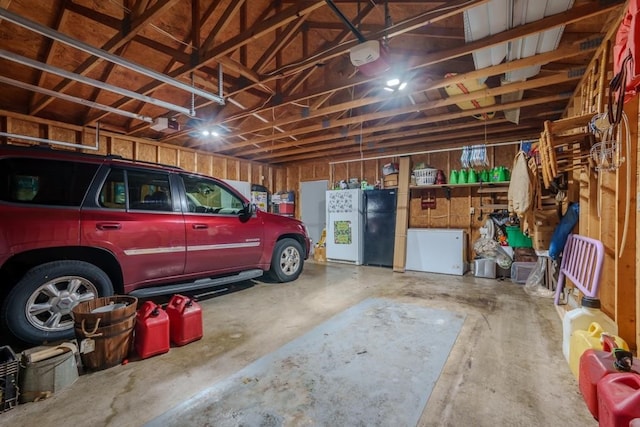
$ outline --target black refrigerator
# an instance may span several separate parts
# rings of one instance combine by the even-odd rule
[[[367,190],[363,191],[364,206],[363,207],[364,223],[363,230],[363,264],[367,265],[376,266],[392,267],[393,263],[396,217],[397,189],[383,189],[381,190]]]

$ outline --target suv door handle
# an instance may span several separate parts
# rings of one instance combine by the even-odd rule
[[[205,224],[192,224],[192,228],[195,229],[206,229],[209,227]]]
[[[121,229],[121,224],[119,223],[98,223],[96,226],[97,229],[102,230],[117,230]]]

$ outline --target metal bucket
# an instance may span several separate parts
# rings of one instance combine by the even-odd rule
[[[48,397],[52,394],[61,390],[74,383],[78,378],[78,370],[74,351],[70,348],[61,348],[62,353],[52,357],[34,362],[27,361],[29,355],[51,347],[41,346],[26,350],[22,354],[20,381],[20,403],[36,401]]]

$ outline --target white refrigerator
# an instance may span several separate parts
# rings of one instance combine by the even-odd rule
[[[406,270],[439,273],[455,275],[464,275],[467,268],[466,250],[468,237],[466,231],[461,229],[430,229],[426,228],[420,229],[408,229],[407,238]]]
[[[358,265],[362,264],[363,256],[363,198],[361,189],[349,189],[347,190],[329,190],[326,194],[326,256],[328,261],[344,262]]]

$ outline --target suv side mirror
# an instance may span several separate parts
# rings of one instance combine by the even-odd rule
[[[255,212],[255,208],[256,209],[254,204],[250,202],[245,202],[247,203],[244,203],[242,211],[240,213],[239,218],[241,222],[246,222],[252,217]]]

